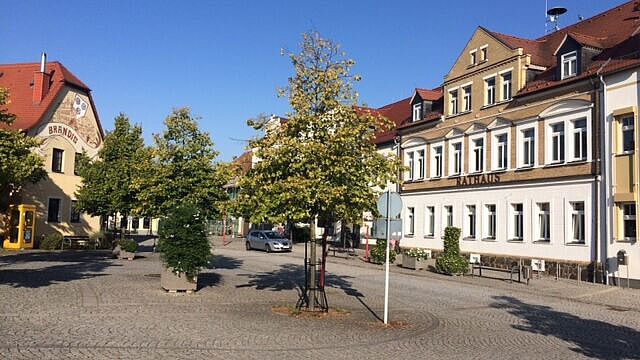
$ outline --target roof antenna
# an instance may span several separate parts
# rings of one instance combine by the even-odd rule
[[[560,29],[560,25],[559,21],[560,15],[561,15],[567,12],[567,9],[562,7],[552,7],[546,11],[547,18],[545,26],[546,25],[551,24],[552,26],[552,31],[556,31]],[[549,29],[546,29],[547,32],[549,32]]]

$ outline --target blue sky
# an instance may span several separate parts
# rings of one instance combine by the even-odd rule
[[[280,48],[295,50],[303,32],[314,30],[342,45],[343,49],[356,61],[355,72],[364,78],[357,86],[362,102],[375,108],[411,95],[415,87],[432,88],[438,86],[477,26],[481,25],[491,30],[528,38],[537,38],[545,33],[545,0],[511,1],[320,1],[219,1],[119,0],[89,1],[63,0],[57,1],[4,0],[0,17],[0,63],[38,62],[40,51],[47,51],[48,59],[61,62],[91,88],[105,130],[113,129],[113,118],[120,112],[127,114],[133,122],[142,125],[147,142],[151,144],[151,134],[162,132],[162,121],[174,107],[189,106],[200,118],[201,128],[210,133],[223,160],[228,161],[242,153],[248,139],[256,134],[245,121],[259,114],[285,114],[290,109],[286,100],[277,98],[275,89],[285,85],[293,70],[286,57],[280,56]],[[624,2],[620,0],[548,0],[549,7],[562,6],[570,9],[561,19],[562,26],[575,23],[580,15],[587,18]]]

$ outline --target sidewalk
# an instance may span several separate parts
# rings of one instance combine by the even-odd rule
[[[421,277],[427,281],[431,279],[441,281],[456,282],[467,285],[499,289],[507,289],[511,291],[541,295],[578,302],[604,306],[613,311],[631,311],[640,313],[640,289],[630,289],[619,287],[573,280],[561,279],[556,280],[554,277],[541,275],[530,280],[529,285],[524,282],[509,282],[508,274],[497,272],[486,271],[484,277],[472,276],[448,276],[424,270],[414,270],[402,268],[400,265],[402,256],[398,256],[396,263],[389,267],[392,274]],[[328,263],[339,263],[359,267],[384,270],[384,266],[370,263],[363,261],[365,250],[355,249],[355,256],[350,256],[345,253],[338,253],[334,257],[330,252],[326,259]],[[215,248],[223,247],[227,249],[244,250],[244,238],[225,238],[226,245],[222,245],[222,237],[211,237],[215,255]],[[304,243],[295,243],[293,252],[286,255],[302,259],[304,255]],[[321,248],[318,246],[318,257],[321,253]],[[328,266],[329,272],[332,267]]]

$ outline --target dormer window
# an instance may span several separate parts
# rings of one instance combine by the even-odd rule
[[[561,71],[562,79],[568,78],[577,75],[577,51],[573,51],[568,53],[561,56],[561,67],[562,67]]]
[[[418,121],[422,118],[421,109],[421,104],[419,103],[413,105],[413,122]]]

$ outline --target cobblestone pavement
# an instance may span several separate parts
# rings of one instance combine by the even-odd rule
[[[297,245],[292,254],[269,254],[258,251],[247,251],[239,238],[224,247],[215,238],[215,261],[198,277],[199,291],[195,294],[169,294],[160,289],[160,264],[158,254],[143,252],[133,261],[111,259],[108,252],[0,252],[0,358],[18,359],[23,358],[56,359],[76,358],[267,359],[345,359],[461,359],[570,358],[640,359],[640,291],[544,279],[533,281],[529,286],[496,279],[444,276],[423,271],[412,271],[392,267],[389,318],[398,326],[382,327],[384,276],[382,267],[362,262],[356,258],[328,258],[327,295],[331,307],[343,310],[348,314],[322,318],[292,317],[272,311],[275,306],[294,305],[298,295],[298,285],[302,280],[302,245]]]

